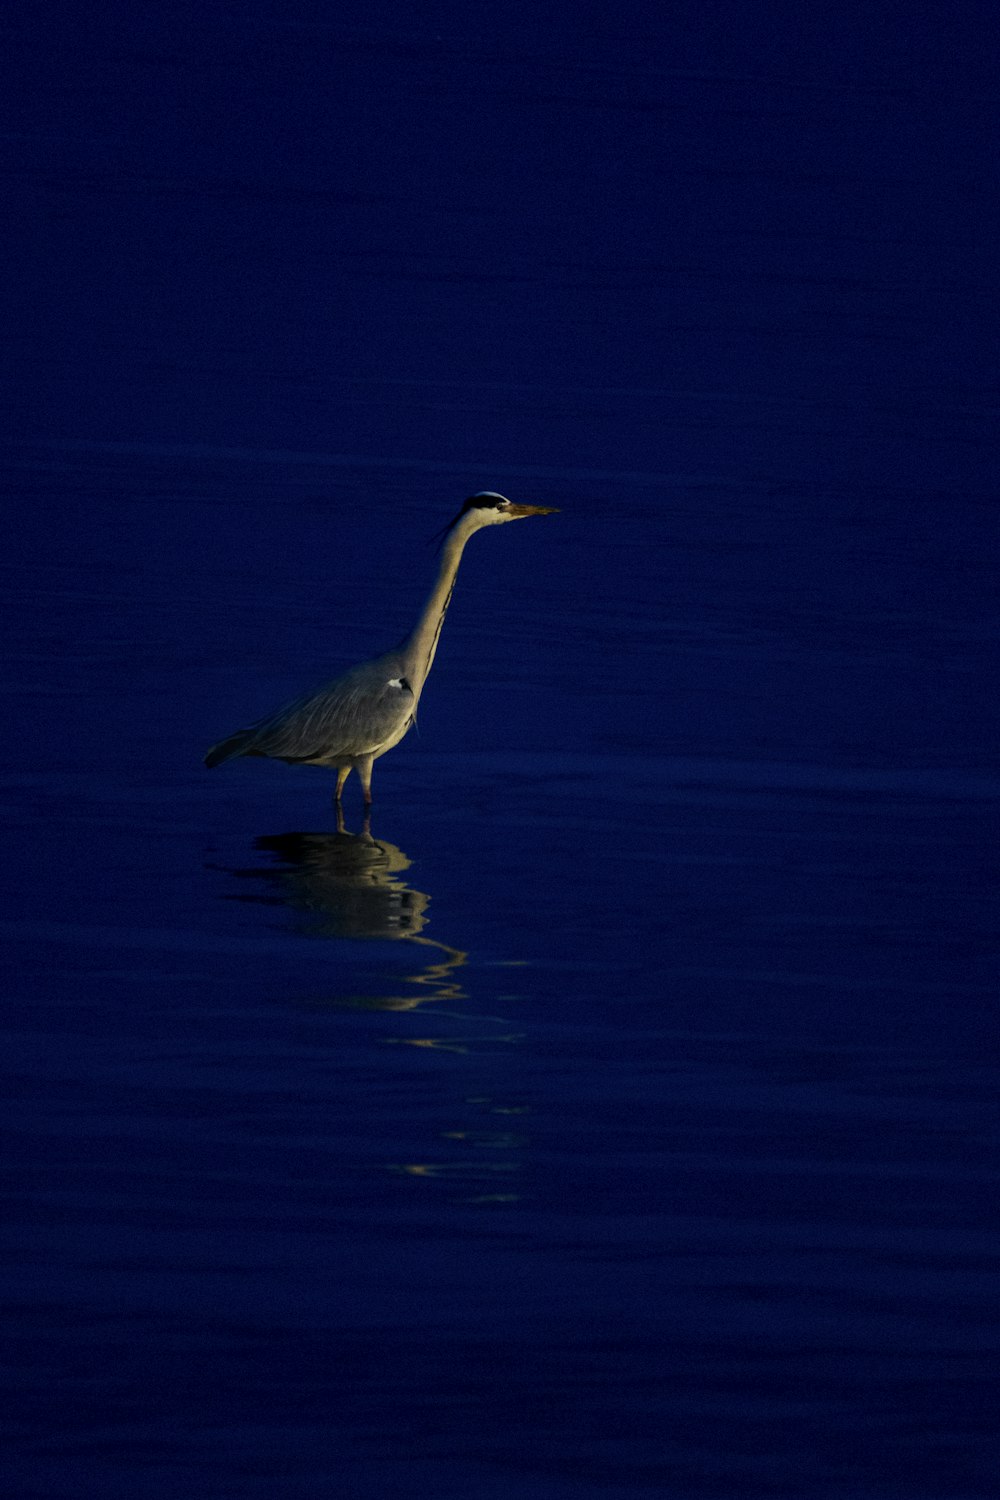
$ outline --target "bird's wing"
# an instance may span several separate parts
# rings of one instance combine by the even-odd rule
[[[414,698],[406,679],[392,674],[392,665],[379,660],[353,669],[331,683],[288,704],[250,728],[245,754],[303,761],[372,754],[402,729],[414,712]]]

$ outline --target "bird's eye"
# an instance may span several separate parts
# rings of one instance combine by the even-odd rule
[[[510,502],[505,499],[496,502],[495,508],[498,510],[502,510],[508,508]]]

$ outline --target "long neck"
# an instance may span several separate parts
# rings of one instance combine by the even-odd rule
[[[401,644],[400,650],[404,657],[408,676],[415,694],[419,694],[433,663],[441,630],[452,594],[459,565],[466,543],[475,528],[459,522],[448,535],[443,546],[440,568],[432,589],[413,631]]]

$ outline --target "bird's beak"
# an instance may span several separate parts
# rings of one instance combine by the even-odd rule
[[[510,503],[508,514],[516,518],[521,518],[558,513],[558,508],[523,504]]]

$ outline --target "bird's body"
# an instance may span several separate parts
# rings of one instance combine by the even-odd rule
[[[359,769],[362,761],[385,753],[402,739],[413,721],[416,699],[400,663],[400,653],[395,651],[351,669],[331,683],[288,703],[271,715],[213,747],[205,759],[210,768],[236,756],[260,756],[332,768]]]
[[[471,497],[447,530],[438,577],[414,629],[396,649],[354,667],[320,689],[296,699],[271,714],[213,746],[204,759],[209,768],[240,756],[260,756],[337,769],[337,800],[351,771],[358,770],[366,804],[370,803],[373,761],[398,744],[413,724],[422,689],[431,668],[464,547],[473,533],[485,526],[533,515],[551,513],[551,508],[517,505],[490,491]]]

